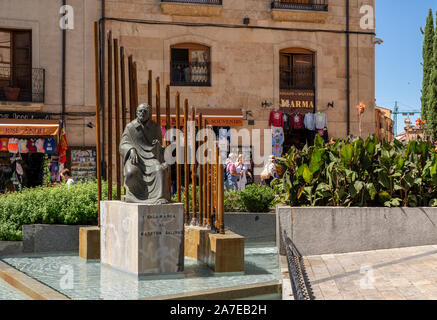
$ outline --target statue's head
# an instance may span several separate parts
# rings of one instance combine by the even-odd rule
[[[137,118],[140,122],[144,123],[150,119],[151,119],[152,113],[151,105],[150,107],[149,105],[144,103],[145,104],[141,104],[137,107],[136,116],[137,114]]]

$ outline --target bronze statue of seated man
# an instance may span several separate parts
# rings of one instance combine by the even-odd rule
[[[147,104],[140,104],[136,111],[137,118],[126,125],[120,144],[120,153],[123,158],[124,170],[124,183],[126,190],[125,202],[153,204],[164,204],[170,202],[170,194],[168,182],[169,168],[168,164],[164,160],[164,149],[162,146],[162,139],[161,126],[152,120],[152,108]]]

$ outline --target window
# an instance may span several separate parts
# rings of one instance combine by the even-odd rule
[[[314,54],[311,52],[303,49],[297,50],[290,49],[288,50],[284,50],[280,52],[280,89],[314,89],[315,86],[314,81]]]
[[[171,86],[210,86],[210,49],[207,47],[202,45],[187,43],[171,46]]]
[[[327,0],[272,0],[272,4],[271,5],[272,9],[281,9],[302,10],[326,11],[327,11],[328,7]]]
[[[27,101],[32,100],[32,62],[31,39],[31,31],[25,30],[10,30],[0,29],[0,99],[7,100],[3,95],[3,88],[11,86],[20,88],[20,100]]]

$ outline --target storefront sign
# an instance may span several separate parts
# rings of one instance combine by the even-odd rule
[[[58,121],[40,120],[24,120],[8,119],[0,120],[0,136],[50,136],[57,135],[59,131],[59,125]]]
[[[241,116],[217,116],[213,115],[215,116],[205,116],[202,118],[206,119],[207,124],[216,127],[224,127],[222,126],[236,127],[243,126],[243,117]],[[170,126],[174,127],[176,124],[176,118],[175,116],[171,116]],[[166,124],[166,117],[165,115],[161,115],[161,126],[165,126]],[[181,116],[180,122],[181,126],[184,126],[184,118]],[[155,121],[156,121],[156,117],[155,115],[151,118]],[[196,118],[196,125],[198,125],[198,118]]]
[[[313,90],[289,90],[285,91],[280,91],[280,100],[281,108],[286,111],[289,110],[290,112],[299,111],[298,109],[306,109],[303,111],[311,112],[314,110],[315,104],[315,94]]]
[[[51,118],[49,114],[39,113],[27,113],[7,112],[2,112],[4,113],[0,113],[0,119],[33,119],[50,120],[50,118]]]

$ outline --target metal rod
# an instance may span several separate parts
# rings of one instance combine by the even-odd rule
[[[130,121],[132,121],[135,119],[136,109],[134,97],[134,92],[133,73],[133,59],[132,55],[128,55],[128,67],[129,87],[129,97],[130,117]]]
[[[153,99],[152,92],[152,70],[149,70],[148,73],[148,102],[149,106],[152,106],[152,97]]]
[[[214,225],[217,231],[218,230],[219,230],[219,182],[220,177],[219,170],[220,162],[219,153],[219,149],[217,145],[216,148],[216,152],[215,171],[215,218]]]
[[[190,203],[189,194],[189,177],[188,154],[188,99],[185,99],[184,104],[184,139],[184,188],[185,220],[185,224],[189,225],[189,201]]]
[[[176,105],[176,184],[177,196],[177,200],[180,204],[181,200],[181,163],[180,158],[181,160],[180,151],[180,118],[180,93],[178,92],[177,91],[175,99]]]
[[[160,92],[160,79],[158,76],[156,79],[156,102],[156,122],[157,122],[160,127],[161,125],[161,115]]]
[[[112,96],[112,92],[113,74],[112,65],[113,61],[112,56],[112,32],[108,30],[108,141],[107,139],[108,147],[108,174],[107,178],[108,188],[108,200],[112,200],[112,141],[112,103],[113,105]]]
[[[203,195],[203,189],[204,185],[203,176],[203,165],[199,162],[198,168],[199,184],[199,219],[198,221],[199,225],[203,225],[204,206]],[[198,128],[199,132],[201,132],[203,123],[203,118],[202,113],[199,114],[198,123]],[[198,150],[200,149],[201,145],[201,141],[198,141]]]
[[[197,225],[196,209],[196,196],[197,198],[196,191],[196,155],[195,131],[196,111],[194,107],[191,110],[191,119],[192,125],[190,134],[191,136],[191,161],[192,195],[192,219],[191,224],[193,225]]]
[[[133,82],[134,96],[134,100],[135,112],[136,114],[136,109],[139,103],[138,96],[138,90],[137,73],[137,66],[136,62],[133,62]]]
[[[120,67],[121,87],[121,103],[122,111],[121,109],[122,117],[122,129],[123,131],[126,126],[127,122],[126,115],[127,110],[126,107],[126,89],[125,68],[125,57],[124,48],[122,45],[120,48]]]
[[[208,131],[207,132],[207,156],[206,173],[207,181],[206,185],[207,189],[207,216],[206,227],[210,228],[211,226],[211,210],[213,206],[212,203],[212,181],[211,176],[212,178],[211,165],[211,160],[212,152],[210,152],[211,148],[210,149],[211,145],[212,138],[210,133],[211,131],[211,127],[209,124],[207,127]]]
[[[98,23],[94,21],[94,43],[95,81],[96,107],[96,165],[97,171],[96,176],[97,182],[98,204],[98,227],[100,227],[100,202],[102,198],[101,185],[101,145],[100,122],[100,101],[99,68],[99,44],[98,27]]]
[[[116,184],[117,200],[121,200],[121,161],[119,149],[120,139],[120,91],[119,68],[119,48],[118,39],[114,39],[114,65],[115,89],[114,87],[115,93],[115,141],[116,169]]]
[[[206,162],[203,166],[203,179],[204,183],[203,192],[203,199],[204,205],[203,203],[204,211],[203,222],[203,226],[207,227],[208,211],[208,201],[207,197],[208,193],[208,187],[209,183],[208,176],[208,162],[207,160]],[[208,139],[208,135],[204,135],[203,142],[206,147],[207,147]],[[203,128],[207,130],[207,123],[206,119],[203,119]],[[208,148],[206,148],[206,150],[204,153],[205,157],[206,155],[206,160],[208,159]]]
[[[218,167],[218,210],[217,208],[218,214],[218,222],[219,220],[218,228],[218,232],[221,234],[225,234],[224,223],[224,170],[223,165],[219,160]],[[219,152],[218,147],[215,152]],[[219,159],[220,161],[220,157],[219,155]]]
[[[166,132],[168,132],[169,131],[171,126],[170,109],[170,87],[168,84],[166,87]],[[171,168],[169,168],[168,184],[169,184],[170,193],[171,195],[171,188],[172,184],[171,175]],[[167,140],[165,143],[166,147],[169,143]]]

